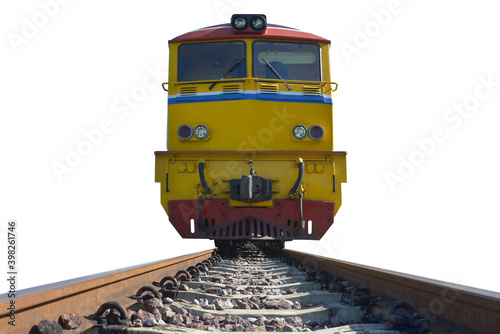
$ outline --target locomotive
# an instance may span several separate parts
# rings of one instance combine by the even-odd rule
[[[315,35],[284,26],[268,24],[266,16],[259,14],[234,14],[229,23],[207,27],[183,34],[169,41],[169,78],[163,87],[168,93],[167,151],[155,151],[155,181],[161,183],[161,202],[171,222],[182,238],[214,239],[216,246],[223,248],[242,240],[265,241],[282,248],[285,241],[297,239],[319,240],[333,223],[335,215],[341,205],[341,184],[346,182],[346,152],[333,150],[332,94],[338,85],[330,80],[329,40]]]

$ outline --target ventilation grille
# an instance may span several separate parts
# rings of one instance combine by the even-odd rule
[[[260,83],[259,88],[260,93],[269,94],[278,94],[279,88],[277,84],[261,84]]]
[[[319,96],[321,95],[321,87],[319,86],[303,86],[302,89],[303,89],[303,93],[304,95]]]
[[[228,94],[241,93],[242,91],[242,85],[238,84],[229,84],[227,85],[223,85],[222,90],[223,94]]]
[[[196,94],[197,92],[197,87],[195,86],[187,86],[185,87],[181,87],[180,90],[180,96],[192,96]]]

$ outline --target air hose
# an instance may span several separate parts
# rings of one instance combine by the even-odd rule
[[[302,160],[302,159],[299,160],[301,161],[297,163],[299,171],[297,179],[294,185],[289,192],[289,196],[293,197],[297,195],[297,192],[299,187],[302,182],[304,174],[304,164]]]
[[[212,193],[212,192],[207,183],[206,180],[204,172],[205,164],[204,162],[199,162],[198,166],[200,181],[205,193],[205,195],[211,195]]]

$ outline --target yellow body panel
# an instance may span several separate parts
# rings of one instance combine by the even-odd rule
[[[226,79],[217,83],[210,89],[213,82],[209,81],[177,83],[177,52],[179,44],[173,42],[170,46],[169,100],[167,149],[173,151],[246,150],[272,151],[277,150],[298,150],[333,151],[333,124],[331,103],[305,103],[297,99],[313,96],[322,96],[327,100],[331,100],[331,91],[336,89],[336,85],[329,83],[328,44],[320,44],[323,74],[323,82],[287,81],[290,91],[283,81],[253,78]],[[291,129],[298,124],[308,126],[317,124],[324,128],[325,134],[323,140],[315,141],[308,137],[300,141],[293,138]],[[205,124],[210,130],[210,138],[201,141],[193,137],[188,140],[181,140],[177,134],[178,127],[184,124],[194,127],[199,124]],[[251,43],[256,40],[244,39],[247,46],[247,73],[252,73]],[[219,100],[209,101],[201,97],[197,101],[193,96],[197,94],[209,94],[217,96]],[[254,99],[233,96],[247,96],[256,94],[261,96]],[[295,95],[297,100],[288,100],[291,94]]]
[[[231,100],[233,101],[210,102],[182,104],[174,104],[169,107],[168,123],[170,131],[168,133],[168,150],[177,151],[276,151],[283,150],[306,151],[333,151],[333,126],[331,106],[326,104],[298,103],[293,103],[270,101],[244,100]],[[206,140],[198,140],[194,136],[188,140],[182,140],[178,137],[176,129],[184,123],[194,127],[199,124],[205,124],[210,130],[210,137]],[[293,127],[299,123],[308,127],[315,124],[321,125],[325,131],[324,139],[318,141],[308,138],[301,140],[294,139],[292,132]]]

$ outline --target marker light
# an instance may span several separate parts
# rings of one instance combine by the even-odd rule
[[[240,15],[233,15],[231,20],[231,24],[233,27],[235,29],[239,31],[245,30],[248,26],[248,22],[247,20],[244,16]]]
[[[204,139],[208,137],[209,133],[208,127],[204,125],[197,125],[195,128],[194,132],[194,136],[199,139]]]
[[[305,126],[301,125],[296,125],[293,129],[292,131],[295,138],[300,140],[304,139],[307,135],[307,129]]]
[[[324,134],[324,130],[321,126],[317,125],[314,125],[310,127],[309,131],[309,135],[312,139],[317,140],[319,140],[323,138]]]
[[[178,135],[181,139],[186,140],[192,137],[193,133],[193,132],[192,128],[188,125],[181,125],[178,129]]]
[[[264,17],[259,15],[257,15],[251,18],[250,24],[251,28],[256,31],[260,31],[264,29],[265,29],[266,26]]]

